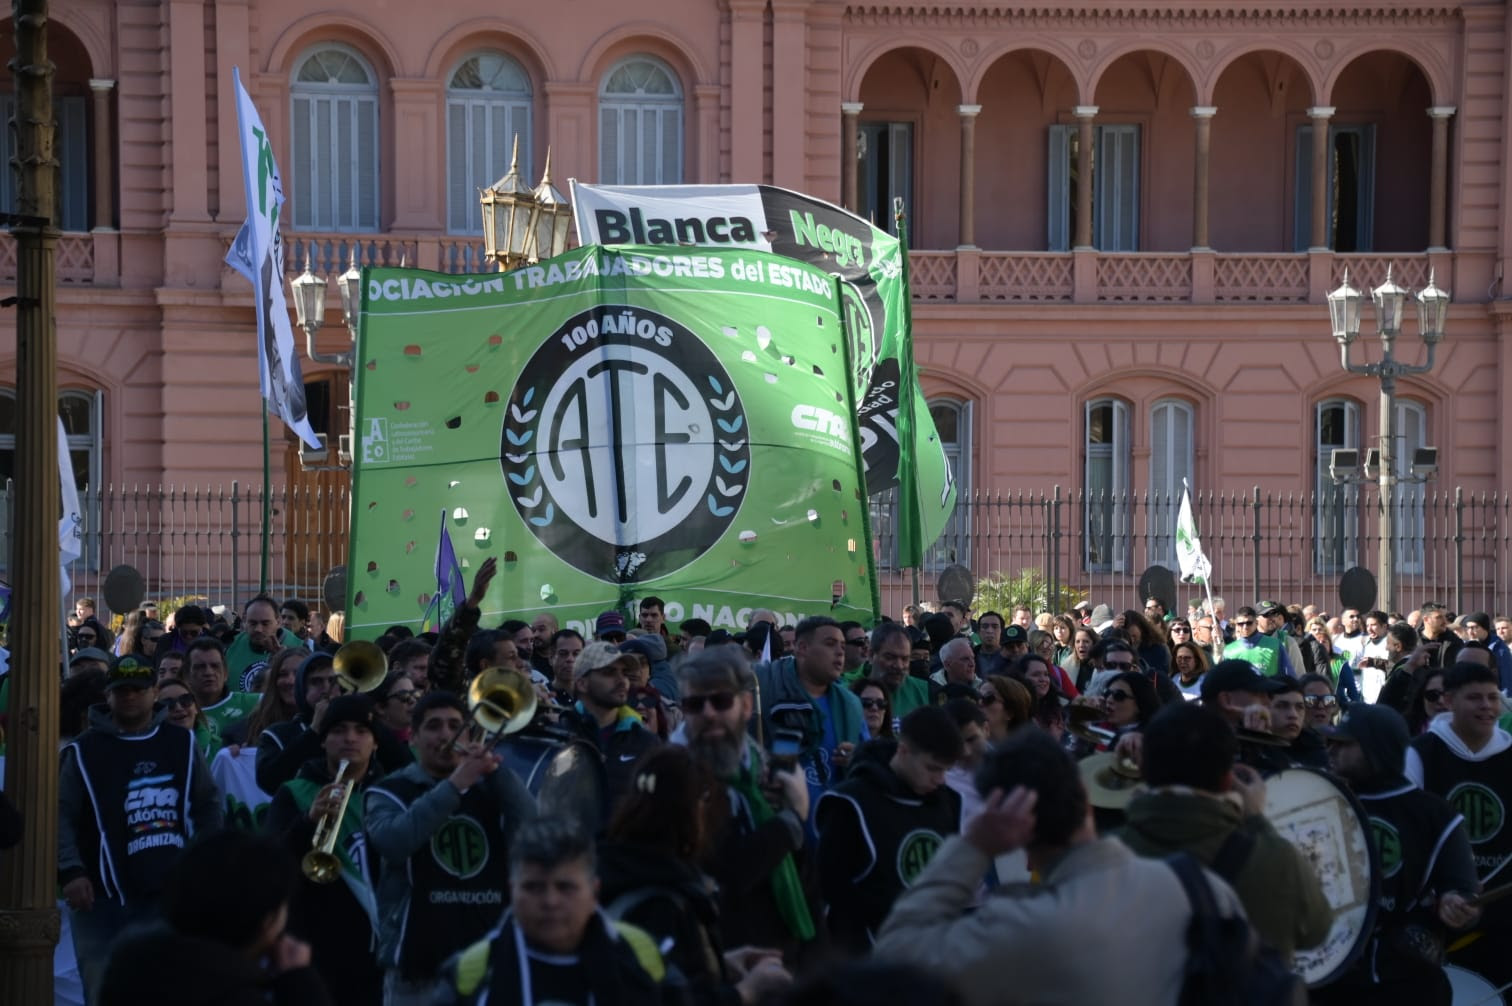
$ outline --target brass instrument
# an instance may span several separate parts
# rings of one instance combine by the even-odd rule
[[[500,738],[524,729],[534,717],[538,701],[534,685],[527,674],[511,668],[492,667],[482,669],[472,680],[467,691],[468,716],[452,745],[461,752],[467,744],[481,744],[487,748]]]
[[[340,687],[346,693],[369,692],[377,688],[385,679],[388,669],[387,657],[381,648],[371,641],[357,640],[342,645],[333,656],[333,669]]]
[[[1107,718],[1107,711],[1100,706],[1087,703],[1073,703],[1069,708],[1066,731],[1077,737],[1094,745],[1112,744],[1117,738],[1115,731],[1094,725]]]
[[[341,863],[334,851],[340,829],[355,783],[344,778],[351,764],[346,758],[339,762],[334,784],[342,789],[339,807],[334,814],[328,813],[322,816],[317,824],[311,850],[305,854],[301,862],[302,873],[312,881],[321,884],[333,883],[341,874]]]

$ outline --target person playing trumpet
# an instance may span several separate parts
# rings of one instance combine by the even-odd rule
[[[375,710],[367,694],[350,694],[331,699],[317,729],[322,754],[306,762],[292,780],[281,784],[269,807],[264,830],[280,838],[291,851],[304,857],[305,875],[290,906],[288,932],[310,944],[313,961],[336,1006],[371,1006],[382,1001],[383,975],[373,951],[373,936],[377,929],[377,909],[364,832],[362,791],[383,774],[375,759]],[[340,869],[331,877],[313,867],[320,852],[333,856]]]
[[[520,825],[537,817],[533,796],[490,748],[461,737],[470,717],[466,703],[451,692],[437,691],[427,695],[414,707],[412,741],[418,761],[374,785],[365,793],[364,818],[368,839],[382,864],[377,896],[379,915],[379,958],[386,970],[384,1006],[429,1003],[435,976],[444,960],[457,948],[484,936],[497,922],[509,902],[509,842]]]

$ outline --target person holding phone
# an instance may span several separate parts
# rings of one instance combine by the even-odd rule
[[[711,799],[728,810],[708,845],[701,866],[719,885],[719,938],[723,945],[777,948],[791,967],[814,948],[820,911],[804,829],[809,813],[809,790],[798,764],[802,736],[770,738],[771,755],[746,732],[755,710],[755,677],[736,645],[708,648],[679,667],[679,682],[684,723],[680,731],[692,757],[709,769],[725,790]]]

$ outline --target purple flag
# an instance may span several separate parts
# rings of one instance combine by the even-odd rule
[[[467,597],[467,593],[462,570],[457,558],[446,524],[446,512],[443,508],[441,515],[440,533],[435,562],[435,572],[437,583],[436,592],[437,600],[444,606],[448,598],[454,608],[463,605]],[[443,613],[442,620],[450,613]]]

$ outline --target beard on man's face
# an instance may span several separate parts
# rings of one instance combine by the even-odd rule
[[[745,739],[743,734],[733,734],[721,725],[703,730],[695,737],[690,735],[688,747],[691,754],[710,769],[720,779],[736,775],[741,767]]]

